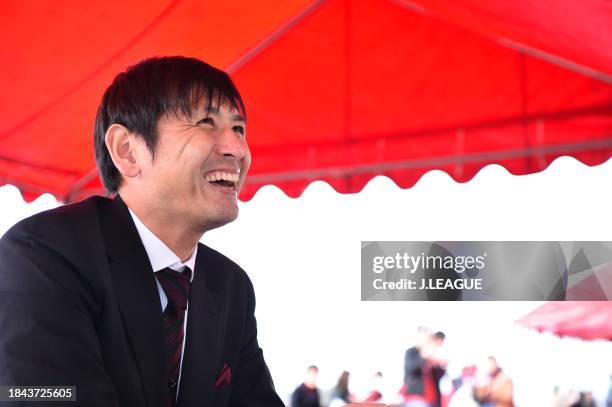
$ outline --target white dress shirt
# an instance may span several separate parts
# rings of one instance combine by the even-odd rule
[[[183,262],[180,259],[171,249],[145,226],[132,210],[128,208],[137,229],[139,235],[149,259],[154,273],[169,267],[173,270],[183,273],[185,266],[192,270],[190,283],[192,282],[195,274],[195,261],[197,253],[197,244],[190,258]],[[183,342],[177,387],[177,398],[178,396],[178,389],[180,389],[180,383],[183,359],[186,335],[186,331],[188,311],[189,304],[187,304],[183,327]],[[161,313],[165,310],[168,303],[168,299],[159,281],[155,277],[161,304]]]

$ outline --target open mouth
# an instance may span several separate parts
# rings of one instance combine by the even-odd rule
[[[228,188],[232,188],[233,189],[235,185],[235,183],[228,181],[222,180],[218,180],[220,181],[212,181],[213,184]]]
[[[218,187],[220,187],[226,190],[236,191],[236,189],[239,179],[239,174],[220,171],[213,171],[215,172],[208,173],[205,177],[206,181]]]

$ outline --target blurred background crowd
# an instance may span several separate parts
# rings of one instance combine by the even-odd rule
[[[348,403],[359,403],[378,402],[400,407],[514,407],[514,385],[511,376],[507,374],[493,355],[486,356],[476,365],[456,366],[444,354],[444,343],[447,336],[441,331],[432,331],[429,327],[420,326],[417,331],[415,344],[406,350],[404,358],[403,383],[385,383],[385,377],[382,371],[373,372],[366,387],[352,388],[350,379],[352,374],[348,371],[341,371],[334,388],[320,388],[317,382],[319,369],[315,364],[307,367],[304,380],[292,393],[290,399],[290,407],[341,407]],[[556,385],[551,391],[547,407],[596,407],[597,405],[591,389],[563,389]],[[612,407],[612,375],[606,402],[604,407]],[[397,392],[384,394],[384,388],[397,387]]]

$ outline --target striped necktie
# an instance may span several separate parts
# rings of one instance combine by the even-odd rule
[[[162,315],[164,323],[164,335],[169,392],[169,398],[167,402],[167,407],[174,407],[176,403],[177,388],[181,358],[183,350],[184,327],[185,313],[189,296],[189,285],[191,274],[191,270],[185,266],[185,272],[180,272],[166,268],[155,273],[156,276],[168,299],[168,304]]]

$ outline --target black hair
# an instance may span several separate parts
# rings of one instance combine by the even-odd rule
[[[124,72],[117,75],[105,92],[97,112],[94,129],[94,147],[95,157],[101,180],[108,193],[116,193],[121,182],[121,175],[113,163],[105,142],[106,131],[113,124],[119,124],[143,138],[153,157],[158,137],[157,126],[160,117],[165,114],[177,115],[181,113],[188,117],[192,116],[192,110],[202,99],[207,98],[208,108],[217,107],[225,101],[247,118],[243,101],[237,89],[228,74],[198,59],[180,56],[168,56],[148,58],[130,67]]]
[[[433,334],[436,339],[444,341],[443,340],[445,339],[446,335],[441,331],[438,331]]]

